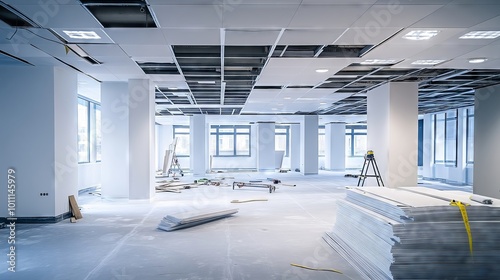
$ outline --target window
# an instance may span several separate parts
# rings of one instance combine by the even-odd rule
[[[466,136],[466,145],[467,163],[471,163],[470,164],[474,163],[474,108],[472,107],[468,109],[467,110]]]
[[[77,116],[78,120],[78,133],[77,137],[78,153],[78,162],[81,163],[97,162],[101,161],[101,144],[102,140],[101,125],[101,108],[99,104],[79,97],[78,102]]]
[[[173,128],[173,135],[174,139],[177,138],[177,141],[175,150],[176,156],[182,157],[186,157],[190,155],[190,128],[189,126],[181,125],[174,125]]]
[[[346,140],[345,138],[346,146],[346,157],[361,157],[365,155],[367,146],[367,132],[366,125],[354,125],[350,126],[346,126]]]
[[[319,126],[318,129],[318,156],[325,156],[325,126]]]
[[[456,166],[457,160],[457,127],[458,123],[457,110],[452,110],[445,113],[441,113],[433,115],[434,121],[434,159],[435,163],[444,163],[447,165],[452,165]]]
[[[210,153],[215,156],[250,156],[250,125],[212,125],[210,133]]]
[[[101,145],[102,141],[101,122],[101,109],[100,105],[95,104],[95,135],[96,139],[95,144],[96,157],[96,161],[101,161]]]
[[[90,132],[89,124],[89,120],[90,110],[89,101],[84,100],[79,98],[78,101],[78,162],[83,163],[90,162],[90,147],[89,143],[90,141],[90,137],[89,130]]]
[[[275,150],[278,151],[285,151],[284,156],[287,157],[289,156],[289,133],[290,127],[288,126],[275,126]]]

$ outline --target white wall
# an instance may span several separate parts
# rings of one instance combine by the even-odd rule
[[[432,114],[428,114],[424,115],[423,163],[422,170],[422,177],[425,179],[435,179],[446,182],[456,184],[471,184],[473,178],[472,174],[473,166],[467,165],[466,160],[466,108],[459,108],[457,122],[458,120],[457,159],[457,166],[446,165],[443,163],[434,163],[434,134],[433,129]]]
[[[125,82],[103,82],[101,85],[101,103],[102,125],[102,159],[101,163],[102,173],[102,183],[101,185],[103,197],[128,198],[129,194],[129,149],[129,132],[128,119],[129,115],[128,106],[128,84]]]
[[[20,67],[0,67],[0,82],[2,86],[2,102],[0,102],[0,127],[3,131],[0,140],[0,178],[3,182],[7,181],[7,169],[13,167],[16,171],[16,217],[54,217],[68,211],[68,194],[76,195],[78,177],[76,151],[77,146],[76,135],[76,73],[50,67]],[[0,184],[0,200],[7,202],[7,184]],[[0,216],[7,217],[7,207],[1,207]],[[40,196],[40,193],[48,193],[48,196]]]
[[[84,189],[92,187],[99,187],[101,184],[101,162],[94,162],[92,163],[86,163],[78,164],[78,190]]]
[[[391,187],[412,186],[417,186],[418,126],[418,88],[416,83],[388,83],[368,92],[367,121],[367,127],[368,131],[367,135],[368,145],[367,150],[373,150],[377,164],[379,168],[385,186]],[[374,185],[371,181],[369,185]]]
[[[500,154],[499,144],[500,142],[500,112],[499,108],[500,100],[500,86],[494,86],[477,90],[475,94],[474,127],[474,179],[473,192],[482,195],[500,198],[500,187],[497,173],[499,164]]]

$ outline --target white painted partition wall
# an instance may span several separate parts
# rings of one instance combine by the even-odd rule
[[[16,190],[15,194],[16,210],[15,215],[18,219],[25,218],[33,218],[35,222],[42,220],[55,222],[61,220],[69,211],[68,195],[77,195],[78,175],[77,140],[77,76],[75,72],[56,67],[20,67],[0,67],[0,81],[2,85],[2,102],[0,102],[0,126],[3,130],[0,139],[0,180],[5,183],[0,185],[0,198],[1,204],[0,217],[7,217],[7,170],[11,168],[15,169]],[[19,84],[19,77],[23,77],[23,82]]]
[[[500,102],[500,86],[494,86],[477,90],[475,94],[474,123],[474,179],[473,192],[476,194],[500,198],[500,189],[498,173],[499,169],[500,150],[499,146],[500,140],[500,112],[499,108]]]
[[[193,175],[197,175],[201,176],[205,175],[207,169],[207,165],[206,157],[208,150],[206,149],[207,145],[208,137],[206,127],[205,115],[199,114],[190,117],[190,169]]]
[[[290,167],[291,171],[295,171],[296,169],[300,169],[300,162],[301,164],[300,155],[300,150],[301,152],[300,143],[301,138],[300,133],[301,129],[300,128],[300,124],[291,124],[290,127],[290,156],[289,154],[290,160]]]
[[[418,169],[417,165],[418,149],[418,83],[387,83],[368,92],[367,119],[367,139],[368,137],[367,149],[374,151],[376,161],[386,187],[417,186],[417,175]],[[375,180],[367,180],[365,185],[376,185]]]
[[[301,163],[300,172],[304,175],[309,175],[318,174],[318,115],[306,115],[302,117],[300,132],[301,137],[300,141],[301,145],[300,151]]]
[[[325,167],[327,170],[344,171],[345,169],[345,135],[346,123],[326,123],[325,126]]]
[[[129,127],[128,122],[129,116],[128,99],[128,83],[124,82],[103,82],[101,85],[102,138],[101,151],[101,179],[102,177],[101,189],[103,197],[118,198],[129,198]]]
[[[129,100],[129,153],[130,157],[129,166],[129,178],[130,182],[129,189],[129,199],[151,199],[154,195],[155,191],[154,186],[155,166],[154,161],[154,147],[155,131],[154,127],[155,121],[155,101],[154,87],[149,79],[131,79],[128,84]]]
[[[275,122],[257,122],[257,167],[258,171],[271,171],[275,170]]]

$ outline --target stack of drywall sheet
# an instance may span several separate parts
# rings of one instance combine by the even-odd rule
[[[442,191],[420,187],[412,187],[395,189],[376,187],[348,188],[345,199],[338,200],[336,221],[332,231],[325,234],[324,239],[329,244],[345,258],[367,279],[496,279],[500,271],[500,200],[488,198],[493,204],[483,204],[470,199],[471,193],[456,191]],[[450,200],[456,200],[469,204],[466,208],[472,238],[469,243],[469,238],[460,209],[456,206],[450,205]]]
[[[194,226],[216,220],[227,217],[234,214],[238,212],[238,208],[207,208],[207,209],[185,212],[181,212],[165,216],[161,221],[157,228],[167,231],[171,231],[175,230]]]

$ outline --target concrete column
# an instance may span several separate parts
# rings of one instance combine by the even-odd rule
[[[345,169],[345,130],[346,126],[345,123],[327,123],[325,126],[325,167],[327,170],[344,171]]]
[[[275,171],[275,122],[257,122],[257,167],[258,171]]]
[[[153,197],[155,192],[154,185],[155,168],[154,159],[154,141],[155,107],[154,98],[155,100],[154,88],[148,79],[131,79],[128,84],[129,102],[129,153],[130,157],[129,168],[129,178],[130,182],[129,189],[129,199],[149,199]]]
[[[498,148],[500,141],[500,110],[497,108],[500,103],[500,86],[497,85],[477,90],[475,94],[474,131],[474,162],[473,179],[474,177],[473,193],[496,198],[500,198],[500,187],[498,183],[498,161],[500,158],[500,149]]]
[[[201,176],[205,175],[207,169],[206,160],[207,149],[206,148],[206,143],[208,136],[206,133],[206,128],[205,115],[199,114],[190,117],[190,169],[193,175]]]
[[[128,84],[125,82],[103,82],[101,84],[102,144],[101,176],[102,178],[101,189],[103,197],[120,198],[129,198],[129,104]]]
[[[291,171],[295,171],[297,169],[301,170],[300,169],[300,161],[301,163],[300,156],[300,149],[301,151],[300,141],[301,137],[300,136],[300,124],[291,124],[290,127],[290,156],[289,154],[290,160],[290,167]]]
[[[318,174],[318,115],[304,115],[301,123],[300,134],[300,143],[301,141],[300,153],[301,157],[300,170],[303,175],[309,175]]]
[[[69,216],[68,195],[77,195],[78,175],[77,140],[77,73],[56,67],[24,67],[20,66],[12,67],[0,66],[0,81],[2,85],[2,100],[0,104],[0,127],[2,136],[0,138],[0,180],[4,183],[0,184],[0,217],[9,217],[7,210],[8,179],[7,170],[11,168],[15,170],[14,176],[15,186],[15,215],[19,221],[26,220],[32,221],[57,222]]]
[[[386,187],[417,186],[418,166],[417,167],[418,152],[418,83],[388,83],[372,90],[368,92],[367,124],[368,150],[373,150],[381,174]],[[364,185],[376,185],[375,180],[367,180]]]

